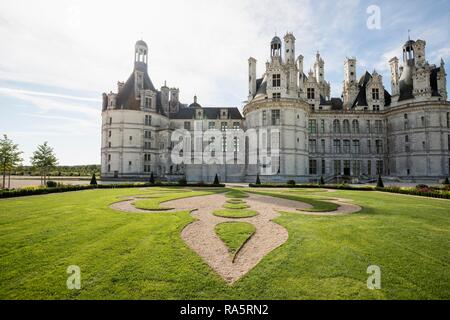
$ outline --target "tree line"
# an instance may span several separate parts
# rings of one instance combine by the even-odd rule
[[[10,139],[4,134],[2,139],[0,139],[0,168],[2,175],[2,189],[10,188],[11,184],[10,179],[12,172],[22,165],[23,160],[22,157],[23,152],[19,150],[19,146]],[[38,171],[40,176],[42,185],[46,184],[50,171],[56,167],[58,163],[58,160],[52,148],[48,145],[48,141],[38,146],[30,159],[30,161],[34,170]]]

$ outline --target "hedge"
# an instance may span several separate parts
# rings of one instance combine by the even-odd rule
[[[145,183],[123,183],[125,184],[83,185],[68,185],[60,186],[52,188],[42,187],[29,187],[18,189],[4,190],[0,190],[0,198],[6,198],[27,196],[48,194],[57,193],[86,190],[93,189],[105,189],[128,188],[157,187],[170,186],[179,186],[179,183],[161,183],[157,184]],[[186,186],[193,187],[225,187],[224,184],[215,185],[211,184],[199,183],[191,183]]]
[[[294,188],[292,189],[299,188],[320,188],[344,190],[349,190],[370,191],[375,191],[374,187],[369,186],[355,187],[348,185],[328,185],[306,184],[297,185],[287,184],[259,184],[261,185],[253,184],[249,184],[249,187],[258,188]]]
[[[436,198],[449,199],[450,199],[450,192],[442,191],[430,191],[426,192],[411,188],[412,189],[404,189],[397,187],[385,187],[383,188],[375,188],[376,191],[394,193],[402,194],[419,196]]]

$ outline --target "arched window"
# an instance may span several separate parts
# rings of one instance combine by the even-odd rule
[[[350,133],[350,127],[349,122],[348,120],[344,120],[343,123],[343,132],[346,133]]]
[[[336,119],[333,122],[333,132],[335,133],[339,133],[341,132],[340,127],[340,121]]]
[[[359,121],[357,120],[353,120],[352,123],[352,129],[353,133],[357,133],[361,132],[359,130]]]

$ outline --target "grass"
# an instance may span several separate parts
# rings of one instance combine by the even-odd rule
[[[339,191],[332,193],[332,197],[347,198],[364,208],[358,214],[336,217],[308,216],[296,213],[283,213],[275,221],[288,229],[289,239],[285,244],[268,254],[260,263],[233,286],[229,286],[196,254],[182,241],[180,234],[184,227],[194,220],[188,212],[142,213],[121,213],[108,208],[118,197],[155,194],[168,188],[151,188],[145,190],[131,189],[89,190],[85,191],[0,200],[0,299],[446,299],[450,299],[450,201],[378,192]],[[81,268],[82,290],[67,290],[67,267],[71,265],[77,265]],[[381,269],[381,290],[369,290],[365,284],[369,275],[365,272],[370,265],[378,265]],[[323,200],[312,194],[300,190],[292,196],[322,205]],[[169,197],[178,198],[193,189],[171,188],[169,193],[157,195],[160,199]],[[212,194],[224,189],[207,191]]]
[[[226,202],[232,204],[240,204],[245,203],[245,201],[241,199],[235,198],[230,198],[232,199],[227,199]]]
[[[177,199],[211,194],[211,191],[184,191],[184,189],[181,193],[178,189],[168,193],[160,193],[153,196],[149,199],[142,199],[136,200],[133,204],[136,208],[153,211],[166,211],[174,208],[169,208],[165,206],[163,202],[165,202],[174,199],[174,197]],[[162,203],[162,205],[159,204]]]
[[[238,210],[232,209],[222,209],[218,210],[214,210],[213,214],[220,217],[233,218],[245,218],[252,217],[258,215],[258,212],[253,210],[245,209],[236,209]]]
[[[226,197],[231,198],[245,198],[249,196],[244,192],[240,190],[236,189],[230,189],[232,190],[226,193]]]
[[[247,204],[243,203],[228,203],[224,205],[224,208],[229,209],[245,209],[249,207]]]
[[[235,256],[240,249],[248,240],[255,232],[255,228],[252,224],[244,222],[227,222],[219,224],[214,228],[216,233],[228,247],[229,251],[233,258],[233,261]]]

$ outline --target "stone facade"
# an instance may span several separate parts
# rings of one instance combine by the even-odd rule
[[[118,82],[118,93],[103,94],[102,129],[102,176],[106,178],[147,179],[151,173],[162,179],[178,179],[184,175],[190,181],[213,181],[216,172],[222,181],[239,182],[254,182],[258,173],[263,181],[316,181],[322,177],[329,181],[346,177],[362,181],[371,180],[379,174],[408,180],[419,179],[440,179],[450,174],[450,104],[447,99],[445,66],[442,59],[439,66],[428,64],[425,55],[426,42],[408,40],[403,47],[402,66],[396,57],[389,61],[391,69],[391,94],[384,88],[382,76],[375,72],[366,72],[358,79],[356,72],[357,58],[347,58],[344,64],[343,98],[331,98],[330,86],[325,77],[325,62],[318,52],[313,67],[306,76],[303,69],[303,55],[295,56],[295,36],[288,32],[282,40],[275,36],[270,43],[270,57],[262,77],[256,75],[257,59],[249,58],[249,84],[248,100],[241,114],[237,108],[203,108],[194,97],[194,103],[187,105],[179,102],[179,89],[164,86],[156,90],[147,72],[148,46],[141,40],[135,45],[135,65],[133,73],[125,83]],[[210,154],[221,148],[243,154],[244,163],[206,160],[205,152],[194,152],[195,143]],[[249,143],[248,137],[241,141],[225,136],[238,128],[254,134],[256,141]],[[189,132],[190,137],[179,144],[172,138],[177,128]],[[198,132],[203,133],[208,130],[217,130],[216,139],[197,137]],[[184,162],[174,162],[173,151],[183,154]],[[210,147],[220,139],[215,149]],[[256,162],[248,161],[255,158]]]

